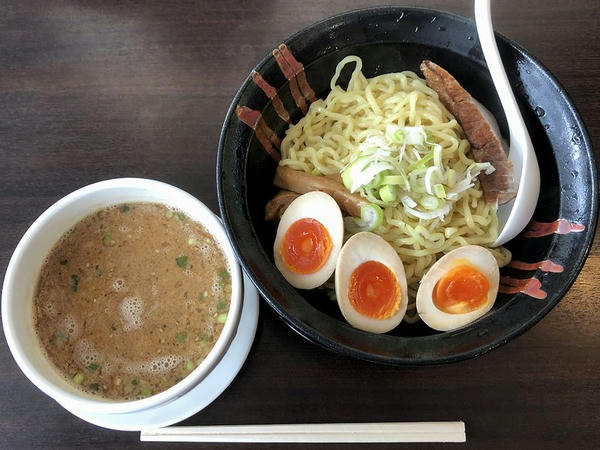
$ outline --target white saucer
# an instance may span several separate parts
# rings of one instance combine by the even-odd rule
[[[246,359],[252,345],[257,328],[259,308],[259,299],[258,292],[244,272],[244,293],[242,310],[238,329],[229,347],[221,360],[206,378],[184,395],[166,404],[138,412],[115,414],[95,414],[88,412],[75,411],[63,405],[67,410],[76,416],[90,423],[106,428],[125,431],[137,431],[167,426],[181,421],[195,414],[207,406],[219,396],[231,383],[241,368]]]

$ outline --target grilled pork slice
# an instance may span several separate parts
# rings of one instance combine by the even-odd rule
[[[265,221],[271,221],[278,220],[283,214],[291,202],[301,195],[300,194],[286,190],[281,190],[265,205]]]
[[[462,127],[470,144],[473,158],[478,162],[490,162],[495,169],[490,175],[480,174],[479,178],[483,191],[485,200],[490,203],[506,203],[515,197],[517,191],[512,164],[503,149],[499,139],[474,102],[471,96],[458,82],[455,78],[444,69],[431,61],[425,60],[420,67],[428,86],[437,92],[440,100],[444,105],[456,118]]]
[[[301,194],[313,191],[321,191],[331,195],[343,211],[352,216],[357,217],[361,217],[361,206],[370,204],[367,200],[362,198],[359,194],[352,194],[347,190],[343,184],[329,177],[323,176],[317,176],[282,166],[276,168],[276,173],[273,184],[279,188]]]

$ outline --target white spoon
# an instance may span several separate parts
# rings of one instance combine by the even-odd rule
[[[520,233],[529,222],[534,212],[540,192],[540,172],[533,146],[503,66],[496,43],[492,24],[490,8],[490,0],[474,0],[475,20],[479,39],[488,68],[497,91],[507,120],[510,133],[510,147],[508,158],[513,163],[515,180],[518,184],[518,191],[515,199],[498,207],[499,235],[493,246],[499,246],[512,239]]]

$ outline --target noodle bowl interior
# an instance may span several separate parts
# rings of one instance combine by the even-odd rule
[[[293,182],[280,181],[288,169],[325,180],[335,180],[353,195],[360,196],[363,202],[381,211],[380,222],[369,231],[379,235],[392,247],[402,260],[408,287],[408,305],[403,321],[413,323],[419,320],[416,301],[420,283],[431,268],[443,255],[461,247],[472,245],[481,246],[491,253],[500,268],[509,263],[512,254],[503,247],[491,248],[498,235],[497,204],[486,201],[478,177],[491,173],[496,169],[489,163],[474,161],[470,143],[461,125],[442,103],[437,92],[414,72],[406,71],[367,78],[362,73],[362,60],[356,56],[348,56],[338,63],[330,83],[330,91],[326,98],[313,102],[306,115],[287,130],[281,146],[281,159],[274,183],[280,188],[292,190]],[[365,228],[357,228],[358,219],[345,217],[345,240]],[[346,89],[338,85],[338,79],[345,66],[355,66]],[[334,284],[330,281],[320,286],[330,297],[335,298]],[[327,191],[331,186],[320,186],[316,180],[316,190]],[[362,164],[358,171],[354,167]]]

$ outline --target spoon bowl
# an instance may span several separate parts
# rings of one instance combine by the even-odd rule
[[[517,236],[528,224],[535,210],[540,191],[540,175],[539,166],[531,140],[507,77],[498,49],[495,38],[491,17],[490,0],[474,0],[475,21],[480,44],[493,82],[501,102],[508,123],[510,138],[510,148],[508,156],[513,165],[515,181],[518,185],[517,195],[514,199],[498,207],[499,236],[492,246],[500,246]]]

